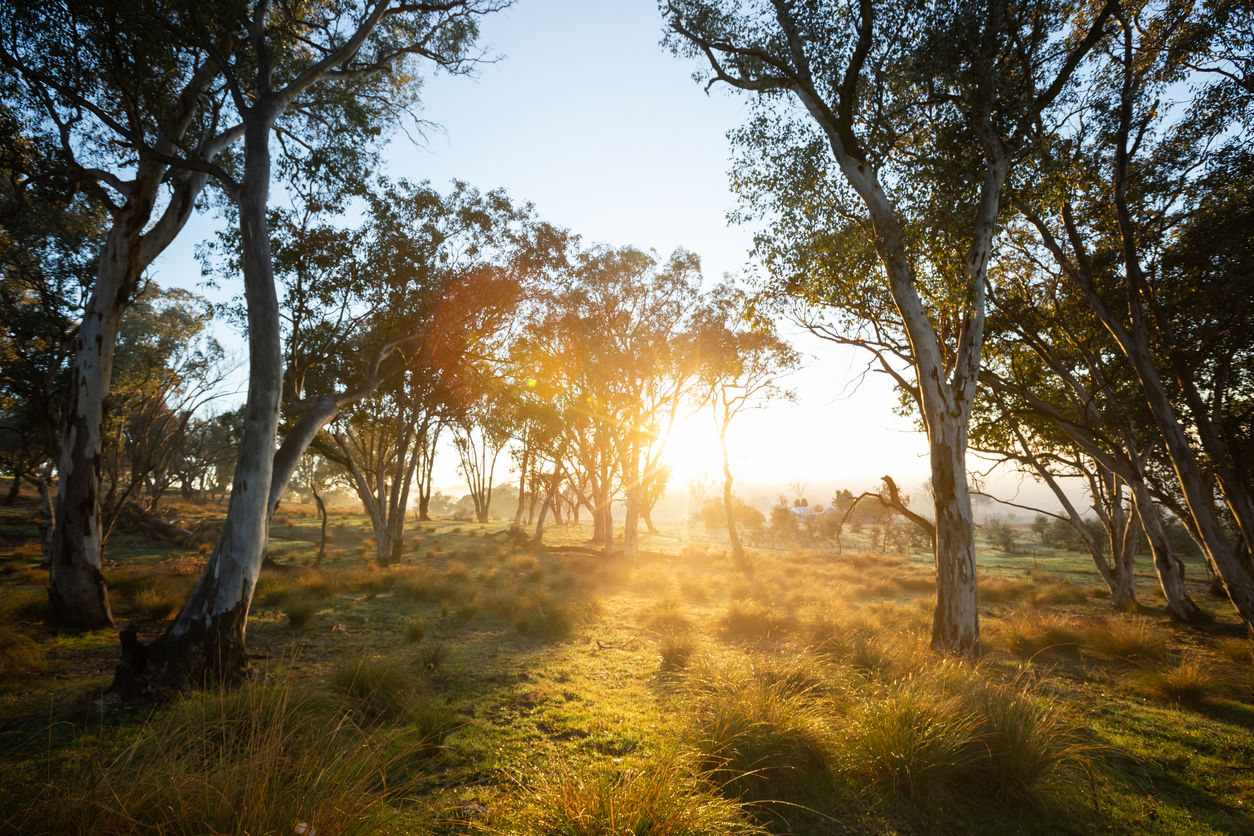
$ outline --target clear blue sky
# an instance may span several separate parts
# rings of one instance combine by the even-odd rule
[[[655,249],[664,255],[679,245],[700,254],[708,282],[743,266],[753,230],[727,227],[725,214],[736,204],[727,187],[729,147],[725,134],[746,115],[741,98],[719,89],[708,95],[690,78],[695,66],[672,56],[659,45],[663,23],[653,0],[520,0],[512,9],[483,20],[483,41],[501,60],[481,67],[477,78],[434,76],[423,82],[423,117],[441,125],[418,147],[399,135],[388,152],[389,174],[441,184],[458,177],[482,189],[505,187],[515,199],[534,202],[541,217],[582,235],[586,241]],[[926,443],[908,421],[891,414],[895,399],[886,380],[873,374],[852,393],[849,386],[865,363],[856,353],[803,337],[796,344],[813,359],[794,380],[800,403],[746,415],[730,440],[744,497],[768,500],[794,480],[808,481],[811,501],[827,502],[835,486],[870,490],[886,472],[914,494],[927,473]],[[196,269],[190,258],[194,242],[207,235],[208,223],[199,223],[156,268],[161,284],[188,284]],[[712,438],[697,425],[684,431],[682,444],[690,453],[678,470],[680,479],[720,468]],[[438,467],[437,484],[454,487],[458,479],[451,454]]]

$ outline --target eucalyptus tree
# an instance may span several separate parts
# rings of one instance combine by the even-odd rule
[[[746,557],[736,526],[736,500],[733,494],[734,481],[727,439],[732,422],[744,412],[763,407],[772,401],[792,400],[794,395],[780,385],[780,379],[800,367],[801,358],[795,349],[777,335],[769,322],[745,323],[748,299],[745,293],[729,284],[722,284],[708,294],[707,304],[697,328],[703,395],[708,400],[721,446],[723,470],[723,514],[734,559],[739,566],[747,567]]]
[[[977,401],[972,428],[973,447],[1024,466],[1052,489],[1111,592],[1113,604],[1119,609],[1134,606],[1131,522],[1138,519],[1149,543],[1157,574],[1172,616],[1182,621],[1199,621],[1205,616],[1186,592],[1179,564],[1164,533],[1157,506],[1150,494],[1146,473],[1152,451],[1161,447],[1161,437],[1147,409],[1137,396],[1137,384],[1127,364],[1083,300],[1068,292],[1066,280],[1023,238],[1003,253],[1006,268],[990,319],[991,349],[981,374],[985,387]],[[1095,510],[1107,533],[1110,563],[1057,479],[1059,473],[1082,477],[1089,483]],[[1125,515],[1123,489],[1135,514]]]
[[[826,0],[675,0],[661,4],[668,26],[667,42],[676,53],[703,61],[709,86],[721,84],[750,93],[754,118],[732,138],[745,154],[735,175],[749,214],[768,221],[758,247],[785,293],[800,292],[824,307],[847,311],[846,325],[891,329],[903,349],[914,380],[899,379],[919,409],[929,440],[936,525],[937,600],[931,644],[940,651],[974,656],[980,652],[973,524],[966,470],[967,424],[979,377],[988,277],[1004,191],[1044,110],[1070,93],[1077,68],[1106,30],[1112,3],[1085,10],[1047,1],[973,0],[956,4],[839,3]],[[862,311],[870,304],[889,319],[866,319]]]
[[[698,378],[690,320],[697,309],[698,261],[694,255],[679,249],[663,262],[654,254],[627,247],[614,249],[602,247],[579,253],[566,281],[551,297],[552,305],[528,330],[553,360],[536,378],[559,399],[566,422],[564,445],[571,462],[566,472],[587,477],[587,500],[594,520],[594,538],[607,554],[613,550],[612,502],[621,495],[625,503],[624,550],[628,556],[636,555],[644,482],[660,461],[666,432]]]
[[[1249,244],[1251,157],[1247,127],[1254,112],[1254,45],[1250,41],[1248,8],[1222,0],[1206,6],[1120,4],[1117,11],[1118,33],[1101,55],[1083,105],[1088,118],[1074,121],[1065,141],[1051,144],[1039,167],[1040,188],[1026,192],[1015,204],[1074,291],[1089,306],[1131,369],[1169,458],[1189,522],[1243,620],[1254,625],[1254,489],[1251,484],[1249,392],[1254,341],[1254,308],[1243,290],[1252,258]],[[1224,513],[1235,522],[1236,542],[1227,535]],[[1216,492],[1224,499],[1223,513],[1215,507]]]
[[[277,136],[298,147],[309,147],[321,138],[350,157],[363,138],[375,134],[416,105],[416,80],[425,61],[454,73],[470,70],[479,56],[474,50],[479,17],[507,5],[506,0],[437,0],[407,4],[378,0],[309,6],[257,2],[214,9],[214,17],[195,17],[199,41],[210,54],[241,127],[243,146],[238,166],[229,167],[181,155],[177,162],[195,171],[211,173],[238,209],[240,260],[248,332],[249,376],[242,434],[226,520],[199,584],[170,627],[146,651],[146,669],[137,681],[124,664],[116,683],[119,690],[156,683],[177,686],[196,681],[230,679],[246,666],[245,633],[249,609],[268,534],[275,485],[275,455],[284,368],[279,310],[268,227],[268,206],[273,167],[270,142]],[[315,153],[309,163],[336,162],[338,155]],[[235,45],[233,53],[211,47],[224,38]]]
[[[36,482],[46,506],[47,533],[51,534],[50,472],[55,463],[63,406],[68,388],[71,346],[81,305],[80,288],[89,284],[93,260],[100,247],[105,219],[103,208],[75,187],[67,174],[56,138],[21,123],[19,115],[6,105],[0,105],[0,320],[6,325],[0,333],[0,460],[12,479],[4,504],[13,504],[24,481]]]
[[[183,229],[207,181],[206,172],[177,164],[181,156],[212,161],[243,135],[241,127],[223,116],[223,80],[210,54],[230,56],[237,41],[233,31],[192,44],[188,28],[199,4],[52,2],[47,3],[5,2],[0,11],[6,24],[0,36],[0,64],[13,87],[9,104],[20,118],[57,137],[69,180],[92,196],[108,214],[81,318],[75,334],[58,465],[58,496],[50,580],[50,619],[56,627],[80,629],[112,624],[101,568],[102,525],[100,487],[101,438],[117,331],[145,269]]]

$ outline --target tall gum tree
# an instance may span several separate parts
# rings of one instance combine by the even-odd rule
[[[668,26],[667,44],[680,55],[700,58],[709,66],[708,81],[752,93],[762,116],[739,141],[766,149],[767,156],[799,139],[833,165],[839,193],[857,197],[840,208],[860,225],[879,262],[879,269],[908,342],[914,393],[928,437],[935,508],[937,595],[931,643],[937,651],[975,657],[980,651],[973,522],[966,470],[967,425],[978,381],[989,267],[1005,186],[1037,115],[1066,92],[1078,66],[1106,29],[1110,5],[1074,13],[1049,2],[962,2],[956,6],[916,7],[862,0],[855,6],[821,0],[734,2],[730,0],[679,0],[660,4]],[[938,205],[939,229],[918,211],[923,196]],[[944,239],[948,250],[928,252],[929,236]],[[797,210],[824,198],[813,191]],[[942,322],[937,307],[955,312]]]
[[[1248,40],[1248,12],[1235,3],[1220,2],[1204,7],[1119,4],[1117,36],[1103,52],[1085,106],[1094,117],[1077,124],[1063,142],[1051,144],[1039,167],[1042,187],[1016,201],[1016,207],[1038,234],[1040,243],[1077,296],[1086,302],[1128,364],[1162,439],[1188,523],[1242,620],[1254,626],[1254,494],[1248,477],[1250,452],[1243,444],[1224,443],[1249,434],[1247,410],[1253,311],[1238,283],[1248,283],[1249,235],[1235,230],[1248,228],[1251,168],[1245,128],[1254,109],[1254,46]],[[1202,252],[1195,252],[1197,228],[1209,229]],[[1238,532],[1230,539],[1217,495]],[[1219,228],[1232,231],[1219,239],[1211,236]]]
[[[96,4],[68,0],[64,2],[4,4],[5,29],[0,38],[0,65],[18,84],[16,102],[26,116],[58,133],[72,179],[95,196],[111,215],[72,348],[69,393],[61,429],[56,508],[49,587],[49,620],[58,629],[90,629],[113,625],[101,570],[102,516],[100,488],[101,435],[118,327],[144,271],[185,226],[206,183],[206,173],[177,165],[184,156],[210,161],[243,135],[239,126],[220,126],[221,91],[218,70],[205,49],[188,43],[185,28],[193,6],[138,4]],[[233,45],[230,37],[213,42],[213,50],[230,55]]]
[[[715,288],[708,296],[707,306],[696,325],[702,394],[707,398],[720,441],[723,471],[722,498],[726,527],[734,561],[745,570],[750,569],[737,528],[733,490],[734,480],[728,443],[728,433],[734,420],[746,411],[761,408],[773,401],[792,400],[796,397],[780,385],[780,379],[800,367],[800,355],[765,322],[747,323],[748,298],[745,293],[728,283]]]
[[[249,378],[237,463],[224,526],[200,581],[173,623],[147,650],[144,661],[124,656],[115,676],[114,692],[181,687],[204,682],[232,681],[247,667],[245,636],[248,613],[268,536],[283,369],[280,315],[266,214],[272,174],[271,140],[285,115],[301,116],[310,108],[382,125],[413,102],[410,80],[421,62],[430,61],[452,71],[466,70],[473,62],[478,17],[507,5],[493,0],[448,0],[444,2],[393,3],[388,0],[309,7],[274,5],[260,0],[230,9],[204,25],[206,33],[222,29],[237,32],[240,45],[234,56],[215,54],[215,67],[221,72],[244,132],[243,160],[239,174],[205,163],[200,168],[213,174],[238,206],[240,262],[247,311]],[[319,119],[308,119],[305,130],[321,130]]]

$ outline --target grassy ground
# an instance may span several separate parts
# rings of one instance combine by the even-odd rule
[[[361,516],[334,514],[329,556],[313,569],[313,509],[285,505],[275,523],[271,554],[288,568],[263,571],[248,630],[258,676],[242,688],[104,716],[93,709],[117,659],[116,635],[53,636],[40,624],[46,595],[31,507],[0,510],[0,831],[40,833],[758,833],[1254,833],[1254,643],[1240,633],[1227,605],[1192,590],[1218,621],[1207,633],[1174,626],[1158,613],[1151,574],[1137,579],[1146,614],[1113,614],[1085,560],[1074,554],[982,554],[981,614],[986,656],[977,666],[936,659],[927,649],[932,589],[928,557],[869,554],[847,536],[844,550],[756,550],[750,574],[737,569],[707,533],[675,527],[645,538],[638,562],[509,549],[495,527],[439,521],[412,525],[403,564],[379,571]],[[175,612],[203,567],[203,552],[161,550],[121,533],[112,540],[107,575],[118,621],[152,639]],[[583,545],[586,529],[549,529],[554,544]]]

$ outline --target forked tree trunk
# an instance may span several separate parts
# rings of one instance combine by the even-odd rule
[[[1142,479],[1133,479],[1130,486],[1132,491],[1135,510],[1147,539],[1160,585],[1167,603],[1168,610],[1174,620],[1186,623],[1203,623],[1209,620],[1207,614],[1193,602],[1184,584],[1183,567],[1175,557],[1158,512],[1146,485]]]
[[[283,374],[278,302],[275,288],[266,215],[271,163],[268,143],[275,114],[271,103],[263,99],[255,104],[245,130],[244,175],[238,194],[241,237],[241,260],[247,309],[249,345],[249,382],[238,458],[225,523],[201,580],[169,629],[149,647],[147,683],[158,688],[182,689],[189,684],[233,681],[243,674],[247,666],[245,634],[249,609],[268,537],[270,496]],[[115,688],[125,686],[115,678]]]

